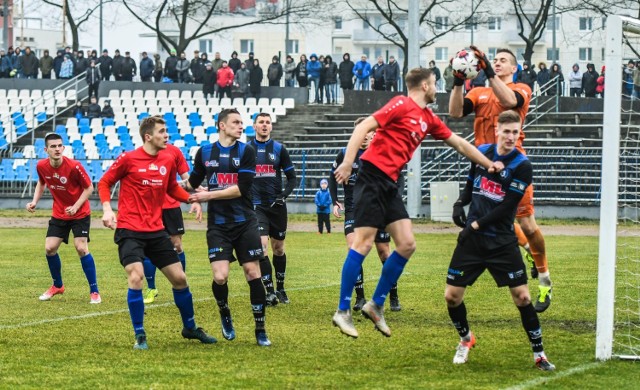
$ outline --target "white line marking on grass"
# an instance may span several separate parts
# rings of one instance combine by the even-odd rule
[[[566,377],[589,370],[597,367],[603,363],[597,362],[592,363],[586,364],[574,367],[563,371],[559,371],[557,374],[550,376],[542,376],[505,389],[506,390],[522,390],[538,386],[559,379]]]
[[[38,321],[7,325],[0,325],[0,330],[7,330],[23,328],[42,325],[50,323],[54,323],[71,320],[80,320],[89,318],[113,315],[115,314],[128,313],[128,309],[121,309],[119,310],[107,311],[90,313],[79,315],[46,319]],[[340,286],[340,283],[333,283],[329,284],[286,289],[289,291],[300,291],[326,288]],[[175,305],[173,301],[164,303],[158,304],[145,305],[145,310],[166,307]],[[193,302],[201,302],[210,301],[214,299],[213,297],[194,299]],[[248,293],[240,293],[238,294],[230,294],[231,297],[248,296]],[[364,281],[373,281],[377,279],[367,279]]]

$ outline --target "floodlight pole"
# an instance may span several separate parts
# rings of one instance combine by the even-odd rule
[[[419,145],[408,164],[407,191],[407,210],[410,217],[415,218],[419,217],[422,200],[421,185],[421,147]],[[408,17],[408,70],[419,67],[420,63],[419,26],[419,0],[409,0]]]

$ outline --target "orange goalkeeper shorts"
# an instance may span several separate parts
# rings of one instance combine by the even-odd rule
[[[520,218],[527,217],[534,215],[533,189],[533,184],[530,184],[526,189],[523,197],[518,205],[516,214],[516,218]]]

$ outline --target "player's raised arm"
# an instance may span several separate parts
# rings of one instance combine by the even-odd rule
[[[485,167],[490,172],[499,172],[504,169],[504,165],[500,161],[493,162],[485,156],[476,148],[464,139],[453,133],[450,137],[444,140],[445,143],[453,148],[461,154],[468,158],[472,161]]]

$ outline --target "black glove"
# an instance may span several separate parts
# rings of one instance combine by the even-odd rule
[[[467,221],[465,212],[461,201],[456,201],[453,206],[453,211],[452,218],[454,223],[458,226],[462,228],[466,228],[466,223]]]
[[[457,240],[458,244],[463,244],[466,239],[469,238],[474,230],[470,225],[466,227],[460,232]]]
[[[495,72],[492,68],[491,63],[483,52],[478,49],[477,47],[473,45],[469,47],[474,51],[479,63],[479,67],[484,70],[485,74],[488,79],[491,79],[495,77]]]
[[[284,206],[286,201],[285,202],[285,198],[281,197],[278,197],[271,205],[270,207],[280,206]]]

